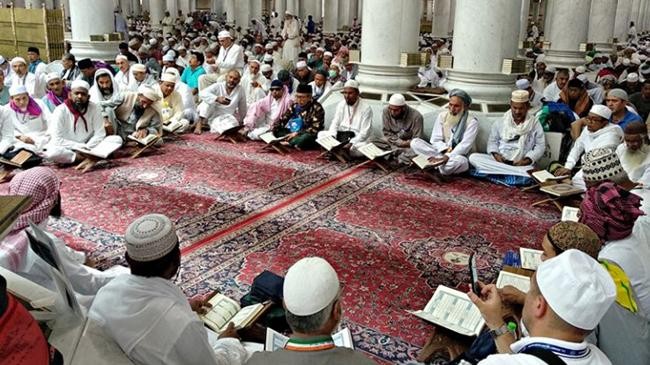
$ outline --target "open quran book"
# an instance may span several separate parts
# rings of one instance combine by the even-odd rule
[[[83,155],[105,159],[121,147],[120,143],[111,142],[110,140],[103,139],[98,145],[91,149],[85,148],[74,148],[73,150],[82,154]]]
[[[328,151],[332,151],[332,150],[337,148],[342,145],[334,136],[328,135],[323,137],[316,140],[316,142]]]
[[[205,314],[200,316],[203,321],[209,328],[218,333],[223,332],[231,321],[237,329],[245,328],[251,325],[262,315],[269,309],[272,304],[271,302],[259,303],[241,308],[239,304],[234,300],[222,294],[217,293],[208,301],[213,307]]]
[[[136,142],[141,145],[146,146],[151,144],[155,142],[159,139],[159,135],[155,134],[148,134],[148,135],[140,139],[137,138],[132,135],[128,135],[128,139]]]
[[[286,139],[286,136],[282,137],[275,137],[273,133],[274,132],[269,132],[262,134],[259,136],[261,140],[268,144],[273,144],[281,141]]]
[[[440,285],[436,290],[432,297],[423,310],[409,311],[411,313],[425,320],[441,326],[463,335],[470,336],[474,336],[479,334],[485,323],[478,308],[470,300],[466,293]]]
[[[566,175],[562,176],[556,176],[545,170],[540,170],[530,173],[530,174],[534,179],[540,183],[545,183],[551,181],[560,181],[571,177]]]
[[[429,161],[429,157],[424,155],[417,155],[417,156],[412,159],[412,160],[419,168],[423,170],[430,167],[435,167],[440,165],[442,163],[433,163]]]
[[[164,131],[171,133],[173,133],[177,131],[181,128],[183,127],[183,123],[181,121],[177,120],[170,120],[165,123],[164,122],[162,127]]]
[[[580,213],[580,209],[578,208],[568,206],[564,206],[562,210],[561,222],[562,221],[570,221],[577,222],[579,221]]]
[[[557,197],[563,197],[570,196],[583,193],[585,191],[578,187],[569,184],[563,183],[558,184],[543,186],[540,189],[540,191],[544,192]]]
[[[357,149],[360,152],[369,159],[372,160],[389,155],[393,152],[390,150],[382,150],[372,143],[368,143]]]
[[[521,268],[535,271],[541,262],[542,262],[541,257],[544,251],[527,248],[520,247],[519,251],[520,251]]]
[[[267,351],[273,351],[284,348],[290,337],[287,337],[270,328],[267,327],[267,332],[264,350]],[[349,328],[345,328],[331,336],[334,342],[337,347],[343,347],[347,348],[354,349],[352,337]]]
[[[511,285],[525,293],[530,290],[530,279],[529,277],[513,273],[506,271],[500,271],[496,283],[496,288],[500,289],[507,285]]]
[[[22,168],[25,162],[27,162],[29,158],[33,156],[32,152],[25,150],[21,150],[23,151],[18,152],[14,157],[9,160],[8,160],[4,158],[0,157],[0,163],[15,167]]]

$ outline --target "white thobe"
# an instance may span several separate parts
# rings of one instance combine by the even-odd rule
[[[641,148],[641,150],[636,153],[642,154],[644,160],[632,162],[628,160],[628,156],[629,152],[626,144],[624,142],[618,146],[616,151],[619,158],[624,169],[627,173],[631,181],[643,183],[645,187],[650,187],[650,146],[645,144]]]
[[[283,54],[282,58],[286,61],[295,62],[297,58],[300,51],[300,26],[298,21],[294,18],[285,22],[281,34],[282,37],[286,39],[283,46]]]
[[[211,131],[218,132],[235,127],[244,118],[247,112],[246,97],[241,85],[237,85],[229,95],[226,86],[226,82],[218,82],[201,91],[198,95],[202,101],[198,108],[199,116],[208,120],[211,127]],[[218,104],[215,99],[220,96],[230,99],[230,103],[227,105]]]
[[[224,74],[228,71],[233,69],[239,71],[241,74],[245,64],[244,61],[244,57],[243,48],[239,45],[233,43],[228,49],[221,47],[216,61],[216,65],[219,69],[219,74]]]
[[[560,97],[561,89],[556,85],[558,84],[554,81],[546,87],[543,92],[544,99],[548,102],[556,102]]]
[[[458,126],[451,129],[452,136],[448,139],[445,138],[443,128],[445,119],[450,111],[443,111],[437,116],[432,132],[430,142],[428,143],[422,139],[416,138],[411,141],[411,147],[415,153],[429,157],[439,157],[446,154],[449,158],[446,164],[437,167],[441,174],[446,175],[459,174],[469,170],[469,164],[467,156],[472,151],[478,131],[479,123],[477,118],[473,115],[468,115],[465,131],[462,139],[449,153],[448,151],[452,146],[452,142],[453,134]]]
[[[128,90],[131,80],[132,78],[133,80],[133,76],[131,73],[131,69],[129,68],[124,72],[120,70],[114,77],[114,79],[115,83],[119,86],[119,90]]]
[[[16,139],[14,143],[15,148],[18,149],[22,148],[36,153],[41,152],[42,148],[49,142],[49,136],[47,133],[48,125],[51,118],[51,113],[45,104],[40,100],[35,100],[42,111],[41,115],[37,116],[31,116],[19,113],[13,110],[8,106],[3,106],[7,110],[14,127],[14,134],[16,137],[21,136],[26,136],[31,138],[34,142],[34,144],[25,143]]]
[[[92,305],[88,315],[99,324],[109,336],[113,338],[129,358],[138,363],[152,365],[210,364],[231,365],[240,365],[246,360],[246,351],[238,340],[230,338],[218,340],[211,344],[208,339],[208,331],[196,313],[192,311],[188,301],[183,292],[170,281],[159,277],[144,277],[128,274],[117,277],[99,291]]]
[[[268,89],[268,80],[260,73],[253,75],[249,72],[246,72],[242,79],[241,83],[245,89],[246,101],[248,106],[255,102],[264,98]],[[251,84],[255,81],[261,86],[255,87]]]
[[[514,343],[510,347],[514,354],[501,354],[491,355],[479,362],[479,365],[546,365],[546,363],[540,359],[531,355],[523,354],[517,354],[528,346],[535,346],[532,344],[551,345],[550,349],[568,365],[611,365],[611,363],[604,353],[595,346],[584,341],[579,343],[571,342],[548,338],[540,337],[525,337]]]
[[[312,88],[314,100],[320,102],[323,96],[325,95],[330,91],[332,87],[329,81],[325,81],[325,83],[322,87],[318,87],[315,82],[316,81],[313,81],[308,84],[312,87]]]
[[[0,154],[4,154],[14,143],[14,127],[12,122],[10,114],[5,107],[0,108]]]
[[[33,74],[29,73],[23,76],[19,76],[15,73],[11,73],[12,76],[8,84],[8,85],[12,86],[17,85],[24,85],[27,90],[29,95],[36,99],[42,98],[45,94],[45,90],[39,77]]]
[[[178,80],[175,85],[175,89],[180,95],[182,99],[184,112],[184,118],[191,122],[195,121],[197,118],[197,113],[195,101],[192,92],[191,88],[186,84]]]
[[[594,149],[610,146],[613,147],[618,146],[621,142],[623,138],[623,130],[617,125],[613,124],[609,124],[594,133],[588,131],[587,127],[584,128],[570,151],[565,164],[564,167],[571,170],[575,167],[582,155]],[[583,179],[582,169],[572,177],[572,185],[585,189],[586,189],[586,185]]]
[[[334,117],[331,122],[329,129],[318,133],[318,138],[328,135],[336,136],[338,131],[352,131],[356,135],[348,142],[352,144],[351,152],[355,156],[359,156],[357,149],[367,144],[368,140],[372,137],[372,124],[373,114],[370,105],[360,97],[355,105],[349,106],[344,99],[337,105]]]

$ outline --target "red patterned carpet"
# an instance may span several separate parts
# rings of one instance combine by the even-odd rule
[[[260,143],[234,144],[212,141],[211,137],[190,135],[166,144],[160,152],[135,160],[121,158],[104,167],[82,175],[71,169],[57,170],[63,181],[63,205],[65,217],[52,223],[52,228],[74,246],[88,250],[102,267],[122,262],[123,246],[121,236],[129,222],[139,215],[151,212],[167,214],[178,224],[183,253],[182,286],[188,295],[218,290],[239,299],[248,290],[253,278],[266,268],[282,275],[292,263],[304,256],[317,255],[324,257],[336,268],[344,285],[344,324],[352,330],[356,347],[381,363],[390,364],[413,363],[432,326],[405,311],[422,308],[439,283],[455,287],[468,281],[466,262],[468,253],[477,252],[481,279],[491,281],[500,268],[503,252],[521,246],[538,247],[545,230],[560,217],[552,208],[531,208],[530,204],[540,196],[467,178],[457,178],[443,186],[416,180],[407,180],[401,172],[385,174],[380,171],[316,159],[318,152],[301,152],[286,156],[259,152]]]

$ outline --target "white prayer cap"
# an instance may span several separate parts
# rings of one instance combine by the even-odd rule
[[[187,50],[186,47],[181,45],[181,46],[177,48],[178,51],[185,50],[185,51]]]
[[[402,106],[406,105],[406,101],[404,96],[402,94],[396,93],[391,96],[389,100],[389,105],[394,106]]]
[[[631,73],[627,75],[626,80],[628,82],[634,83],[639,81],[639,75],[636,73]]]
[[[262,64],[260,71],[263,73],[269,72],[273,70],[272,66],[268,64],[264,64],[263,66]]]
[[[27,65],[27,64],[24,58],[20,57],[14,57],[11,61],[11,66],[15,65],[16,64],[21,63]]]
[[[142,85],[138,87],[137,92],[146,98],[152,101],[152,102],[156,102],[160,100],[161,96],[159,92],[153,88],[149,86],[145,85]]]
[[[24,94],[28,94],[28,92],[25,86],[23,85],[19,85],[15,84],[17,85],[12,85],[10,89],[9,90],[9,95],[12,97],[18,95]]]
[[[298,69],[302,69],[307,68],[307,63],[304,61],[300,61],[296,63],[296,68]]]
[[[253,59],[248,60],[248,63],[255,63],[259,65],[261,65],[261,64],[258,60],[253,58]]]
[[[623,58],[621,62],[624,66],[629,66],[630,62],[631,61],[627,58]]]
[[[165,72],[161,77],[160,81],[165,82],[176,83],[177,81],[177,76],[171,73],[169,73]]]
[[[285,13],[285,15],[289,15],[293,16],[292,12],[290,10],[286,10]]]
[[[166,216],[159,214],[149,214],[138,218],[130,224],[125,233],[126,250],[130,258],[136,261],[143,262],[150,262],[161,258],[168,254],[175,248],[178,243],[178,239],[173,222]]]
[[[536,274],[537,284],[542,295],[556,314],[566,322],[575,327],[585,330],[591,330],[595,328],[613,303],[616,297],[616,288],[610,275],[598,262],[583,252],[574,249],[570,249],[555,257],[544,261],[538,268]]]
[[[618,88],[614,89],[612,89],[607,92],[607,96],[610,97],[614,97],[620,99],[624,101],[628,101],[629,97],[626,91],[622,89]]]
[[[146,66],[142,64],[134,64],[131,68],[132,72],[146,72]]]
[[[90,85],[85,81],[80,79],[73,81],[70,88],[72,90],[80,88],[85,89],[87,92],[90,88]]]
[[[229,31],[225,30],[218,32],[218,39],[232,38],[232,37]]]
[[[528,79],[523,78],[516,81],[516,88],[519,90],[526,90],[530,87],[530,83]]]
[[[271,45],[274,47],[276,47],[278,44],[278,42],[274,41],[270,43],[272,44]]]
[[[115,62],[117,62],[121,60],[124,61],[128,61],[128,58],[125,56],[121,54],[120,54],[115,57]]]
[[[262,44],[256,43],[252,46],[255,48],[256,47],[260,47],[261,48],[264,46],[260,45]]]
[[[174,61],[174,57],[173,55],[165,54],[162,59],[163,62],[172,62]]]
[[[323,47],[319,47],[318,46],[317,51],[324,52],[325,52],[325,49]]]
[[[50,73],[49,73],[45,76],[45,80],[46,84],[49,84],[49,82],[57,79],[61,79],[60,75],[58,73],[54,72]]]
[[[641,61],[645,61],[649,58],[646,55],[642,54],[638,56],[638,59]]]
[[[265,45],[265,49],[267,50],[271,50],[275,47],[272,44],[268,43]]]
[[[4,64],[6,61],[6,60],[1,54],[0,56],[0,65]]]
[[[546,72],[554,73],[556,72],[556,68],[553,66],[549,66],[546,68]]]
[[[581,74],[586,72],[586,67],[582,65],[577,67],[576,67],[575,71],[578,73],[582,73]]]
[[[585,84],[588,82],[588,77],[585,73],[579,75],[575,78],[579,80]]]
[[[511,101],[513,102],[520,103],[524,103],[529,102],[529,95],[528,91],[524,90],[516,90],[512,92],[511,97]]]
[[[630,63],[634,64],[639,65],[641,64],[641,60],[637,57],[633,57],[630,62]]]
[[[290,267],[285,277],[283,287],[284,302],[287,310],[291,313],[297,316],[308,316],[317,313],[325,308],[335,300],[339,293],[340,289],[340,285],[337,273],[327,261],[319,257],[308,257],[300,260]]]
[[[612,112],[607,106],[602,105],[598,104],[594,104],[591,108],[589,112],[599,116],[605,119],[609,120],[611,116]]]
[[[269,62],[273,61],[273,57],[271,55],[267,54],[265,54],[263,58],[264,63],[265,62]]]
[[[180,72],[175,68],[167,68],[165,72],[166,73],[175,75],[178,79],[180,76]]]
[[[358,90],[360,85],[356,80],[350,79],[351,80],[347,80],[344,85],[344,88],[353,88]]]
[[[247,57],[251,57],[255,55],[250,51],[246,50],[248,51],[245,51],[244,53]]]
[[[325,52],[324,53],[324,57],[326,56],[330,57],[334,57],[333,56],[332,52],[328,51],[327,51]]]
[[[149,41],[149,44],[152,45],[156,45],[158,43],[157,39],[153,38],[152,37]]]

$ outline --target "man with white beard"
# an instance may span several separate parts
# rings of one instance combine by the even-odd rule
[[[626,171],[631,181],[644,184],[646,186],[650,186],[650,147],[647,142],[647,138],[648,134],[646,124],[639,122],[632,122],[625,127],[624,134],[624,143],[620,144],[616,151],[624,170]]]
[[[248,62],[248,67],[242,78],[242,86],[245,92],[247,106],[249,106],[255,102],[264,98],[268,90],[268,80],[264,77],[260,71],[261,64],[257,59],[253,59]]]

